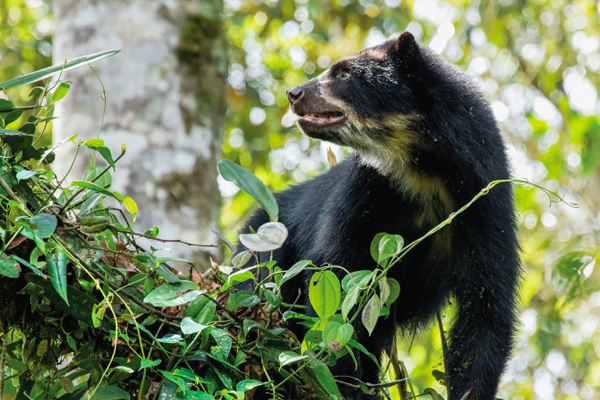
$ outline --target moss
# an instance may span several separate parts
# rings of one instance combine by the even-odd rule
[[[182,92],[197,100],[191,104],[183,105],[184,119],[187,131],[195,123],[210,127],[213,131],[221,129],[226,109],[226,83],[228,56],[228,48],[223,25],[223,0],[201,0],[195,13],[188,13],[181,29],[181,34],[177,54],[181,66],[187,70],[186,78],[182,84]]]

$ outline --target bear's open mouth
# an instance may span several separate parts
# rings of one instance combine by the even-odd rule
[[[323,127],[339,123],[344,121],[346,117],[343,112],[339,111],[329,111],[331,112],[307,113],[303,114],[299,120],[301,122],[307,123],[316,126]]]

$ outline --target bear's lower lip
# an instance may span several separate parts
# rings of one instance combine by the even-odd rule
[[[306,114],[299,119],[299,122],[309,124],[316,127],[325,127],[337,124],[343,122],[346,118],[344,114],[340,112],[335,112],[331,113],[316,114],[312,113]]]

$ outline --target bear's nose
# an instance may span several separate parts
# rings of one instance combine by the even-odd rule
[[[288,89],[286,93],[287,96],[289,101],[292,105],[303,96],[304,92],[299,86],[298,86],[291,89]]]

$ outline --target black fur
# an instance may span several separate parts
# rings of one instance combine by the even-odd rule
[[[420,237],[466,203],[492,180],[510,178],[504,145],[488,104],[473,83],[460,71],[418,45],[410,34],[405,33],[397,39],[339,61],[321,76],[291,90],[289,96],[294,112],[301,116],[343,116],[343,121],[321,126],[309,118],[301,118],[298,125],[307,135],[354,147],[356,153],[324,174],[277,194],[281,221],[289,229],[289,236],[283,248],[275,251],[275,258],[284,270],[302,258],[312,260],[315,264],[330,263],[352,270],[375,268],[368,249],[372,239],[379,232],[398,233],[409,243]],[[508,184],[501,184],[475,203],[448,227],[420,244],[389,272],[402,286],[393,317],[380,319],[371,338],[357,322],[358,340],[376,355],[389,348],[397,325],[405,331],[424,326],[453,298],[458,302],[457,315],[449,336],[448,382],[451,400],[459,400],[470,388],[475,388],[474,400],[494,399],[499,380],[511,351],[515,320],[516,294],[520,272],[512,190]],[[334,370],[336,375],[353,375],[364,381],[377,383],[379,371],[369,359],[358,353],[359,369],[355,370],[353,361],[347,356],[339,360]],[[308,273],[283,287],[284,301],[293,302],[301,291],[301,301],[309,306],[306,283],[312,274]],[[259,211],[247,223],[255,229],[269,220],[265,212]],[[345,399],[366,399],[371,397],[341,386]],[[299,335],[303,334],[299,327],[293,327]]]

